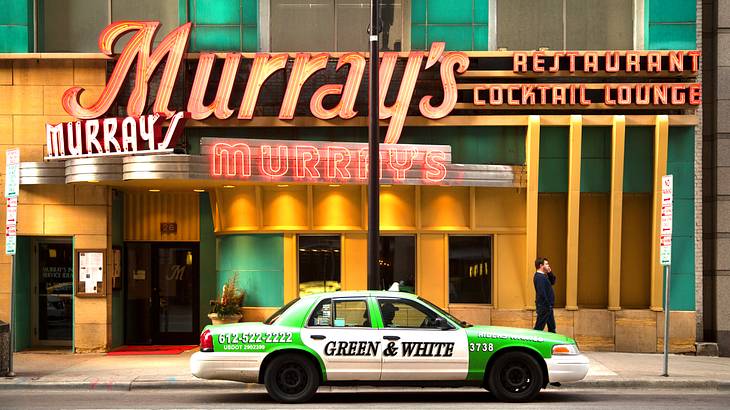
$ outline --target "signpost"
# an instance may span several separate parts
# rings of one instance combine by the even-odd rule
[[[664,266],[665,283],[664,322],[663,372],[661,376],[668,377],[669,328],[670,322],[670,288],[671,256],[672,224],[673,181],[673,175],[666,175],[662,177],[662,192],[661,215],[660,238],[660,263]]]
[[[17,211],[18,203],[19,181],[20,152],[18,148],[6,150],[6,173],[5,186],[6,210],[6,254],[11,256],[11,267],[10,271],[12,276],[14,271],[14,257],[16,253]],[[9,376],[14,376],[13,367],[14,337],[13,338],[14,324],[13,314],[14,294],[14,279],[11,275],[10,317],[10,331],[9,335],[10,339],[9,366]]]

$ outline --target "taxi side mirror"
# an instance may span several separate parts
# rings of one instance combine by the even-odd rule
[[[436,317],[434,320],[435,327],[442,330],[449,330],[452,328],[451,326],[444,318],[440,317]]]

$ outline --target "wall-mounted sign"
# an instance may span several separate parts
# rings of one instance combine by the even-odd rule
[[[20,152],[18,148],[15,148],[6,150],[5,194],[6,202],[6,236],[5,253],[8,255],[15,255],[17,247],[17,212],[19,185]]]
[[[368,149],[365,143],[247,139],[201,138],[201,154],[208,158],[210,178],[254,182],[289,183],[366,184],[368,171]],[[380,182],[385,184],[476,186],[522,186],[523,167],[513,166],[451,164],[451,146],[445,145],[394,144],[380,144]]]
[[[45,159],[64,159],[103,156],[171,153],[177,140],[183,131],[186,114],[181,111],[173,115],[167,130],[163,135],[161,116],[157,114],[138,117],[95,119],[62,123],[54,125],[46,124],[47,153]]]
[[[95,249],[93,250],[76,250],[76,261],[75,265],[77,270],[76,291],[77,296],[88,296],[101,297],[105,296],[105,256],[106,251],[102,249]]]
[[[673,213],[673,175],[666,175],[662,177],[662,194],[660,232],[660,263],[663,265],[671,265],[672,233]]]
[[[175,222],[164,222],[160,223],[160,233],[163,234],[173,234],[177,233],[177,223]]]
[[[453,114],[470,115],[491,108],[520,109],[568,108],[575,109],[693,109],[701,104],[701,86],[691,78],[698,76],[700,51],[552,51],[480,53],[446,52],[444,43],[435,42],[428,51],[382,52],[379,76],[380,103],[380,119],[390,119],[384,143],[397,143],[407,117],[418,114],[433,121]],[[126,109],[128,115],[138,119],[147,109],[147,100],[155,99],[151,111],[169,119],[178,111],[188,111],[194,120],[203,120],[213,116],[221,121],[234,116],[244,124],[256,116],[276,116],[281,120],[292,120],[297,115],[311,115],[322,120],[349,120],[366,114],[363,104],[364,74],[368,56],[364,53],[265,53],[245,54],[234,52],[225,54],[221,72],[213,69],[220,54],[211,52],[199,53],[197,67],[183,63],[191,28],[190,22],[173,30],[153,49],[154,39],[160,23],[151,21],[118,21],[102,30],[99,41],[100,51],[113,56],[113,45],[122,35],[133,34],[115,63],[113,71],[98,99],[89,106],[81,105],[80,98],[84,88],[70,87],[61,98],[66,112],[78,119],[89,120],[105,116],[119,95],[129,93]],[[185,107],[169,107],[173,89],[181,82],[181,94],[189,96]],[[150,93],[149,86],[154,72],[159,69],[162,73],[157,89]],[[269,88],[276,98],[259,98],[264,88]],[[192,71],[182,82],[178,80],[179,73],[186,70]],[[493,78],[510,78],[503,84],[493,83]],[[209,89],[209,82],[218,83],[214,94]],[[129,147],[122,137],[120,153]],[[49,155],[64,151],[49,148]],[[126,82],[127,77],[135,77],[133,82]],[[646,78],[652,78],[650,83],[641,82]],[[120,92],[125,85],[132,89]],[[137,71],[130,75],[133,65]]]

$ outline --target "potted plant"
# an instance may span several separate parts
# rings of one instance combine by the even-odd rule
[[[220,295],[215,299],[210,301],[211,307],[211,312],[208,316],[212,321],[213,325],[233,323],[239,322],[242,317],[242,308],[245,296],[245,291],[239,288],[237,284],[238,274],[236,273],[228,279],[222,288]]]

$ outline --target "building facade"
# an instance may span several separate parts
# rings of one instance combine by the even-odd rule
[[[59,1],[12,1],[0,23],[0,140],[2,150],[20,148],[20,193],[17,200],[16,256],[1,256],[0,320],[13,318],[16,349],[51,345],[82,351],[105,351],[123,344],[194,343],[207,318],[209,302],[233,274],[246,291],[245,320],[261,320],[291,299],[313,291],[366,289],[367,188],[365,184],[363,146],[367,139],[366,61],[368,2],[267,0]],[[671,289],[672,351],[692,351],[702,327],[701,223],[700,161],[698,7],[694,1],[623,0],[617,1],[412,0],[383,2],[381,97],[381,217],[380,284],[386,289],[393,281],[472,323],[526,327],[534,323],[533,259],[547,255],[559,280],[555,288],[558,332],[574,337],[585,349],[655,352],[663,347],[663,279],[659,256],[661,175],[674,174]]]

